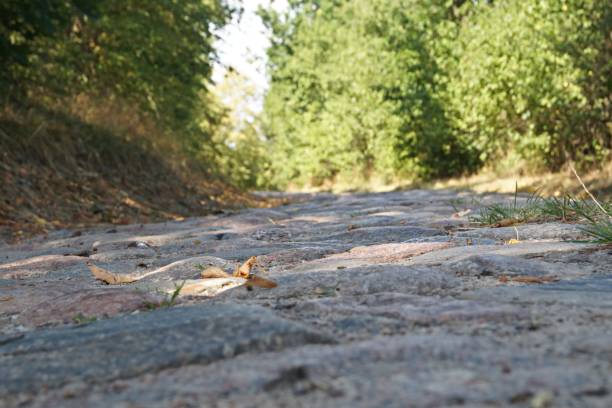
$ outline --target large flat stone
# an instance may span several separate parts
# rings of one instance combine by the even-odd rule
[[[230,299],[257,300],[275,301],[281,299],[298,299],[326,297],[364,295],[383,292],[394,292],[421,295],[437,295],[451,292],[460,286],[460,280],[448,274],[424,267],[411,267],[400,265],[374,265],[343,269],[333,269],[304,272],[287,271],[274,277],[279,287],[270,290],[258,289],[248,292],[239,288],[227,291],[220,295],[219,299],[226,301]]]
[[[166,368],[199,363],[206,363],[243,353],[276,350],[311,343],[330,343],[330,338],[300,325],[278,317],[268,310],[255,306],[202,305],[160,310],[96,322],[89,325],[32,332],[0,346],[0,399],[15,393],[25,392],[34,393],[43,389],[58,387],[70,381],[99,382],[136,376]]]
[[[595,307],[612,308],[612,275],[598,275],[578,279],[555,282],[541,285],[518,285],[479,289],[471,293],[463,295],[465,298],[474,299],[495,300],[503,302],[519,302],[549,304],[558,303],[577,306],[582,308]]]
[[[58,404],[69,407],[134,406],[160,407],[173,406],[269,406],[408,407],[469,406],[532,406],[536,401],[545,399],[547,406],[604,406],[612,400],[607,391],[611,379],[601,376],[597,362],[585,360],[572,360],[553,356],[537,357],[537,350],[520,348],[480,336],[426,335],[385,337],[339,346],[308,346],[279,352],[243,355],[231,360],[220,361],[207,366],[195,365],[178,370],[168,370],[139,379],[98,385],[93,389],[85,387],[66,389],[44,396],[32,405],[39,406]]]

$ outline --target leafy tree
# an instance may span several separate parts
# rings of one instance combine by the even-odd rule
[[[82,92],[101,95],[107,98],[116,97],[137,103],[143,110],[153,113],[160,122],[172,126],[189,127],[206,107],[201,104],[201,94],[206,91],[212,68],[213,28],[224,24],[231,10],[220,0],[185,0],[163,1],[133,0],[45,0],[23,1],[9,0],[1,4],[0,51],[8,69],[2,85],[6,92],[10,84],[39,98],[46,97],[51,100],[60,95],[74,95]]]
[[[600,163],[609,156],[612,140],[609,126],[612,121],[610,106],[612,69],[612,8],[605,2],[585,0],[566,1],[554,0],[507,0],[488,5],[470,5],[455,44],[457,61],[449,70],[450,105],[462,138],[481,152],[479,158],[489,163],[513,151],[534,167],[556,170],[569,160],[575,160],[585,167]]]
[[[271,87],[266,99],[265,129],[271,141],[273,178],[279,183],[318,183],[329,180],[377,175],[430,178],[450,176],[476,170],[483,165],[494,165],[510,153],[518,155],[533,168],[557,169],[571,159],[586,167],[600,164],[610,157],[611,143],[611,8],[605,1],[581,0],[424,1],[420,0],[292,0],[287,14],[261,10],[263,19],[272,31],[272,46],[269,50]]]
[[[367,176],[374,173],[392,177],[398,174],[436,177],[459,173],[472,166],[466,148],[455,138],[445,111],[438,88],[443,86],[437,62],[426,41],[436,36],[438,29],[453,8],[442,1],[427,3],[407,0],[377,1],[356,0],[349,2],[342,1],[294,2],[293,9],[283,16],[273,13],[263,13],[264,19],[273,30],[273,45],[269,51],[272,85],[266,99],[267,131],[272,141],[273,167],[276,180],[281,184],[295,179],[314,183],[337,177]]]
[[[215,128],[213,140],[216,148],[218,166],[226,180],[230,181],[235,185],[245,189],[268,187],[268,170],[270,164],[266,149],[266,141],[261,129],[260,116],[257,110],[257,91],[253,84],[245,77],[236,71],[230,69],[226,74],[223,80],[212,89],[219,110],[218,115],[221,119]]]

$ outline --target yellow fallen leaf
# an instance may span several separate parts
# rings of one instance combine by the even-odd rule
[[[247,281],[247,285],[250,286],[254,286],[271,289],[277,287],[277,283],[273,281],[263,278],[259,277],[255,275],[251,275],[251,276]]]
[[[277,287],[277,284],[273,281],[263,278],[257,276],[251,273],[252,268],[256,263],[256,257],[252,256],[238,268],[236,270],[234,273],[234,277],[239,277],[247,280],[247,286],[255,286],[265,288],[272,288]]]
[[[513,225],[518,223],[519,221],[515,219],[503,219],[494,225],[494,227],[505,227]]]
[[[233,276],[218,267],[212,266],[206,269],[207,270],[202,271],[200,277],[204,279],[219,278],[230,278]]]
[[[511,239],[507,241],[507,244],[517,244],[521,242],[520,240],[516,239]]]
[[[559,281],[559,278],[552,276],[533,276],[525,275],[513,276],[509,277],[503,274],[498,280],[502,283],[507,283],[511,281],[514,282],[530,284],[540,284]]]
[[[93,263],[89,262],[87,264],[90,270],[96,279],[100,280],[108,284],[112,285],[126,283],[131,283],[137,281],[142,277],[138,277],[131,275],[121,274],[117,274],[106,270],[96,266]]]
[[[251,270],[254,265],[255,265],[256,261],[256,257],[252,256],[238,268],[236,270],[233,275],[236,277],[241,277],[245,279],[248,279],[251,275]]]

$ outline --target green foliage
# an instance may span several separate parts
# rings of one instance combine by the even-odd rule
[[[582,230],[593,238],[596,243],[612,243],[612,202],[605,202],[601,204],[592,200],[580,199],[567,194],[561,198],[555,197],[545,198],[533,193],[522,205],[518,203],[516,190],[513,204],[496,203],[481,207],[477,216],[470,217],[470,221],[484,226],[493,225],[499,226],[530,222],[560,221],[567,222],[579,222],[584,224]]]
[[[7,0],[0,3],[0,60],[3,66],[0,72],[0,88],[4,93],[14,85],[14,81],[20,78],[17,71],[27,69],[29,59],[35,48],[34,43],[44,38],[53,36],[70,22],[69,4],[60,1],[52,2],[45,0],[22,1],[18,0]]]
[[[345,181],[355,184],[372,176],[388,180],[396,178],[429,179],[460,175],[516,159],[534,169],[557,170],[571,160],[583,169],[598,166],[611,158],[612,8],[603,0],[510,0],[488,1],[440,0],[289,0],[287,13],[261,9],[259,13],[272,32],[272,45],[268,51],[271,83],[262,120],[223,96],[236,91],[226,87],[222,95],[210,93],[214,35],[211,30],[226,23],[232,11],[225,0],[29,0],[6,0],[0,3],[0,91],[10,102],[27,100],[53,110],[67,98],[84,95],[92,101],[103,99],[108,105],[127,105],[148,121],[152,118],[168,139],[178,141],[204,164],[244,188]],[[239,90],[247,98],[250,90]]]
[[[143,111],[153,114],[159,122],[169,128],[180,128],[181,135],[197,129],[197,121],[208,116],[208,108],[202,95],[206,93],[212,67],[213,39],[212,29],[225,23],[231,10],[220,0],[176,0],[172,1],[118,0],[99,1],[87,0],[45,0],[23,1],[10,0],[0,5],[0,51],[3,62],[3,76],[0,80],[0,90],[23,99],[23,94],[44,103],[51,102],[62,96],[84,94],[101,96],[107,99],[119,98],[129,103],[134,103]]]
[[[608,219],[594,222],[590,222],[584,229],[584,231],[594,238],[594,242],[605,244],[612,244],[612,222]]]
[[[518,185],[515,190],[514,199],[511,204],[497,203],[482,207],[478,216],[470,217],[470,221],[482,225],[493,225],[505,222],[517,223],[521,223],[533,221],[539,221],[543,215],[541,204],[544,200],[536,194],[531,195],[524,204],[518,204]]]
[[[366,177],[374,172],[391,178],[398,173],[417,174],[426,177],[443,176],[459,173],[472,165],[462,145],[454,138],[437,88],[439,68],[425,41],[428,36],[432,36],[447,10],[442,1],[429,4],[403,0],[389,1],[356,0],[350,2],[340,1],[294,2],[292,11],[283,16],[264,12],[264,18],[277,36],[269,52],[272,71],[272,85],[266,100],[266,130],[272,141],[272,164],[275,181],[283,184],[291,180],[315,183],[337,177]]]
[[[316,184],[340,178],[362,179],[374,174],[390,177],[433,178],[459,175],[487,164],[495,165],[508,154],[514,154],[535,168],[555,170],[570,160],[576,160],[583,168],[597,166],[611,156],[612,140],[610,132],[611,24],[611,6],[595,0],[509,0],[485,2],[401,0],[292,0],[290,10],[285,14],[263,9],[260,14],[273,33],[269,57],[272,82],[265,103],[265,131],[270,139],[272,179],[281,185],[292,182]]]
[[[449,100],[460,137],[480,152],[480,159],[490,162],[498,159],[513,150],[532,167],[556,170],[569,160],[574,160],[586,167],[602,161],[608,156],[612,145],[610,130],[610,79],[612,75],[612,40],[609,33],[612,28],[612,9],[607,2],[585,0],[573,1],[548,0],[543,1],[506,0],[489,5],[480,3],[467,9],[455,44],[456,62],[449,70]]]
[[[217,115],[220,119],[215,129],[213,140],[217,150],[217,160],[219,168],[225,179],[245,190],[268,187],[268,171],[270,163],[266,149],[266,142],[261,129],[260,116],[254,109],[257,103],[256,89],[246,78],[235,71],[231,70],[226,73],[224,79],[212,89],[220,111]]]

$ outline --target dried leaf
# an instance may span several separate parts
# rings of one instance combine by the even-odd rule
[[[251,275],[251,270],[254,265],[255,265],[256,261],[256,257],[252,256],[245,262],[234,272],[234,276],[237,277],[241,277],[245,279],[248,279]]]
[[[11,296],[8,296],[4,297],[0,297],[0,301],[3,302],[10,301],[14,299],[15,298]]]
[[[505,227],[513,225],[518,223],[518,220],[509,218],[511,219],[504,219],[495,224],[494,227]]]
[[[251,276],[247,281],[247,285],[255,286],[269,289],[277,287],[277,283],[273,281],[263,278],[259,277],[255,275],[251,275]]]
[[[499,278],[499,282],[503,283],[507,283],[511,281],[514,282],[530,284],[541,284],[550,282],[554,282],[559,280],[559,278],[551,276],[540,276],[542,277],[524,275],[508,277],[503,275]]]
[[[218,278],[230,278],[233,276],[218,267],[212,266],[208,268],[201,272],[201,278],[205,279]]]
[[[251,273],[252,268],[256,263],[256,256],[251,257],[234,272],[234,276],[242,278],[247,280],[247,286],[250,287],[255,286],[265,288],[271,288],[278,287],[276,283],[270,280],[263,278],[257,276]]]
[[[540,284],[550,282],[554,282],[559,280],[559,278],[547,276],[540,277],[530,276],[517,276],[512,278],[512,281],[516,282],[532,284]]]
[[[507,241],[507,244],[517,244],[521,242],[520,240],[516,239],[511,239]]]
[[[141,278],[130,275],[120,274],[113,273],[109,271],[103,269],[94,265],[90,261],[87,264],[90,270],[95,277],[95,278],[104,282],[111,285],[126,283],[131,283],[136,281]]]

